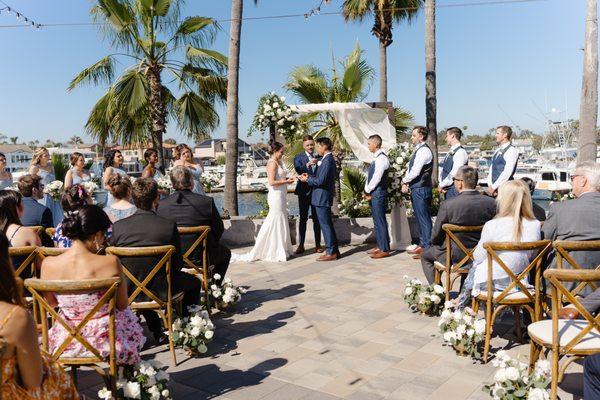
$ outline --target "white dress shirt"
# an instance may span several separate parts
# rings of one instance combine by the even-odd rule
[[[492,182],[492,168],[490,165],[487,181],[488,186],[496,190],[500,185],[508,180],[515,169],[518,161],[519,153],[517,149],[513,146],[504,153],[505,166],[503,171],[495,182]],[[510,145],[510,142],[502,145],[498,148],[494,154],[494,158],[501,151]]]
[[[453,158],[454,161],[453,166],[450,172],[445,179],[442,180],[442,173],[443,171],[440,163],[439,176],[439,186],[443,188],[450,187],[453,183],[453,179],[456,175],[457,172],[460,167],[466,165],[468,162],[468,154],[464,148],[459,148],[462,144],[458,143],[451,147],[449,153],[450,153],[455,151]],[[450,157],[450,154],[449,154],[445,157]]]
[[[402,180],[402,182],[407,184],[419,176],[424,165],[429,164],[433,159],[433,155],[431,151],[428,147],[425,147],[426,143],[423,142],[416,146],[415,157],[412,168],[408,170],[405,176]]]
[[[381,181],[384,172],[388,169],[390,165],[388,157],[382,152],[384,151],[380,149],[375,152],[374,157],[375,169],[371,178],[366,184],[364,189],[365,193],[371,193]],[[384,154],[384,156],[379,156],[380,154]]]

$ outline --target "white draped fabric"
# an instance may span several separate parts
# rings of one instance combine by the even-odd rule
[[[369,163],[373,160],[373,156],[368,149],[367,144],[367,140],[369,136],[376,134],[380,135],[383,141],[382,148],[386,153],[390,149],[396,145],[396,136],[395,129],[390,122],[386,110],[379,108],[374,108],[364,103],[321,103],[323,104],[291,105],[290,108],[297,113],[330,112],[334,113],[336,118],[339,122],[343,136],[354,153],[359,160],[364,162]]]

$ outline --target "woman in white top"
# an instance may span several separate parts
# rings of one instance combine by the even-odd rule
[[[532,201],[529,189],[525,183],[519,180],[514,180],[506,182],[499,187],[497,200],[498,206],[498,212],[495,218],[489,221],[484,225],[480,240],[474,252],[474,260],[473,265],[466,279],[458,299],[459,308],[468,306],[471,296],[476,296],[480,291],[487,290],[488,271],[487,252],[482,246],[488,242],[530,242],[540,240],[541,234],[541,223],[533,216]],[[533,255],[532,251],[497,251],[499,256],[516,276],[527,267]],[[510,284],[511,280],[507,275],[504,269],[494,260],[492,273],[495,290],[502,290]]]
[[[41,183],[45,186],[56,180],[54,169],[49,151],[44,147],[40,147],[34,151],[29,170],[29,174],[41,177]],[[45,193],[43,198],[39,202],[49,208],[52,212],[53,224],[56,227],[62,220],[64,216],[60,201],[52,198],[49,194]]]
[[[74,152],[70,157],[71,168],[66,172],[64,182],[64,189],[66,190],[72,186],[84,182],[90,181],[90,176],[86,173],[84,169],[85,163],[85,159],[82,153]]]
[[[1,153],[0,154],[0,190],[3,189],[10,187],[13,185],[13,179],[12,175],[8,170],[7,172],[6,167],[7,163],[5,154]]]
[[[201,182],[201,176],[203,172],[201,165],[193,163],[193,154],[191,149],[188,145],[184,144],[180,144],[175,147],[174,154],[175,160],[172,167],[179,166],[183,166],[189,169],[192,174],[194,182],[194,186],[192,192],[199,194],[205,194],[203,186]]]
[[[108,192],[106,206],[110,206],[115,200],[110,191],[110,186],[108,183],[109,179],[114,175],[127,176],[127,173],[122,168],[123,163],[124,159],[122,153],[118,150],[111,150],[105,155],[104,166],[104,172],[102,177],[102,181],[104,189]]]

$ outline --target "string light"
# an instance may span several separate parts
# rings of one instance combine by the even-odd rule
[[[0,0],[0,4],[5,6],[0,8],[0,15],[3,11],[7,12],[5,13],[11,16],[14,11],[17,21],[21,21],[21,17],[23,19],[24,25],[16,25],[19,26],[30,26],[34,28],[40,29],[42,25],[35,22],[20,12],[16,10],[4,2],[5,1]]]
[[[321,8],[322,5],[325,4],[327,5],[328,4],[332,1],[330,0],[321,0],[318,6],[316,7],[315,7],[306,13],[304,15],[305,20],[308,20],[311,16],[320,14]]]

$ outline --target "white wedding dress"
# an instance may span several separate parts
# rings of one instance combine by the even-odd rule
[[[261,227],[255,242],[254,246],[250,252],[243,254],[232,254],[231,262],[250,262],[254,261],[281,262],[285,262],[293,251],[289,227],[286,197],[287,193],[287,184],[283,184],[275,187],[268,185],[268,192],[267,199],[269,207],[269,212]],[[278,164],[275,180],[281,180],[285,179],[286,171],[282,164]],[[269,160],[269,163],[276,162],[273,160]]]

